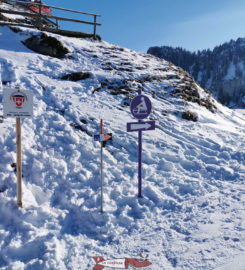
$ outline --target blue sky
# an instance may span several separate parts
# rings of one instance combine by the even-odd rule
[[[68,0],[46,0],[46,4],[57,6],[93,13],[101,14],[102,16],[98,21],[103,24],[98,30],[98,32],[104,40],[132,49],[145,52],[151,46],[160,46],[165,45],[174,46],[180,46],[191,51],[212,48],[225,42],[240,37],[245,37],[245,0],[144,0]],[[92,30],[80,25],[76,24],[70,27],[77,29]],[[80,19],[90,19],[84,17]],[[80,18],[77,14],[76,18]]]

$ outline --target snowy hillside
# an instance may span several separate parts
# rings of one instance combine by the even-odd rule
[[[242,115],[220,105],[194,82],[187,73],[163,60],[104,42],[69,38],[48,34],[60,41],[69,52],[61,59],[36,53],[27,48],[22,42],[34,35],[39,38],[40,32],[32,30],[11,31],[8,27],[0,27],[0,60],[3,85],[19,86],[23,89],[33,90],[34,96],[34,118],[23,120],[23,209],[16,208],[15,139],[15,119],[4,119],[0,126],[0,269],[6,270],[77,269],[86,270],[93,269],[95,262],[92,256],[102,256],[107,259],[120,258],[138,258],[141,253],[148,254],[152,265],[144,269],[159,270],[195,270],[228,269],[229,265],[235,265],[234,270],[245,270],[245,165],[244,140],[245,122]],[[143,132],[143,199],[137,198],[137,133],[126,133],[126,123],[133,121],[128,104],[139,88],[152,100],[153,110],[150,119],[156,120],[156,131]],[[93,141],[92,134],[99,134],[99,119],[104,119],[106,131],[113,133],[113,144],[105,147],[105,212],[100,214],[100,183],[99,174],[100,150],[99,143]],[[183,113],[189,111],[199,118],[196,122],[183,119]],[[80,71],[80,80],[72,82],[73,74]],[[0,115],[3,110],[0,102]]]

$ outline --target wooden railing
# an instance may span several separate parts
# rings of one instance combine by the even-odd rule
[[[54,27],[59,30],[59,21],[65,21],[84,24],[91,25],[93,26],[93,31],[91,34],[95,39],[97,35],[97,26],[101,26],[101,24],[97,22],[97,18],[101,16],[102,15],[96,14],[83,12],[54,6],[50,6],[45,4],[32,2],[17,1],[5,0],[4,2],[14,5],[25,6],[28,10],[29,6],[37,6],[39,11],[37,12],[26,12],[10,10],[0,9],[0,13],[13,14],[17,15],[21,15],[25,17],[30,17],[35,20],[35,26],[33,27],[36,27],[41,30],[45,30],[44,29],[48,31],[49,27],[46,26],[48,22]],[[51,14],[50,15],[46,15],[42,14],[42,7],[50,8],[53,13],[53,10],[59,10],[74,13],[80,14],[88,16],[93,17],[93,20],[91,21],[80,20],[71,18],[55,16]],[[56,21],[51,21],[54,20]]]

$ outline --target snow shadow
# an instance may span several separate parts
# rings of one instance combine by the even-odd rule
[[[89,210],[86,211],[82,210],[78,207],[73,207],[65,218],[61,224],[62,228],[61,232],[64,234],[69,234],[74,236],[78,236],[79,234],[86,235],[88,238],[98,240],[102,242],[109,242],[113,241],[112,234],[110,235],[108,228],[108,224],[109,219],[108,215],[103,213],[99,213],[98,210],[93,211]]]
[[[22,43],[22,37],[19,35],[10,30],[10,28],[6,26],[2,26],[4,27],[1,27],[1,36],[0,34],[1,40],[1,49],[8,51],[22,52],[29,53],[33,53],[33,52],[25,47]]]
[[[1,268],[8,265],[8,262],[4,259],[2,255],[0,253],[0,268]]]
[[[7,251],[7,256],[17,261],[20,261],[26,263],[32,260],[37,258],[39,259],[43,259],[47,251],[47,247],[45,246],[46,236],[35,239],[36,240],[32,241],[27,243],[22,246],[18,247],[10,247]]]

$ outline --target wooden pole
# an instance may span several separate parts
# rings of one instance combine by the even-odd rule
[[[94,27],[93,38],[96,39],[96,29],[97,17],[98,16],[94,15]]]
[[[17,167],[16,165],[17,171],[17,203],[18,207],[22,207],[22,166],[21,149],[21,122],[20,118],[16,118],[16,136],[17,154]]]
[[[38,29],[41,30],[42,30],[42,14],[41,13],[42,7],[41,3],[38,8],[39,12],[38,13],[39,17],[38,18]]]

